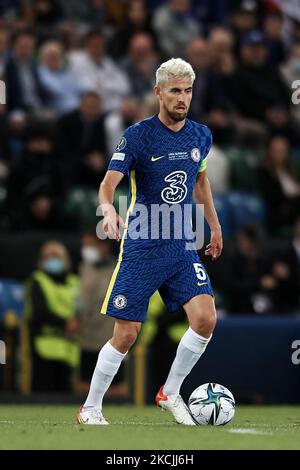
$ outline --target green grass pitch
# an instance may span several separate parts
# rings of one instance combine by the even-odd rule
[[[80,426],[75,423],[75,419],[77,411],[74,406],[25,406],[21,405],[11,406],[0,405],[0,449],[93,449],[122,450],[126,449],[163,450],[180,449],[184,450],[205,449],[300,449],[300,406],[238,406],[234,420],[228,425],[220,427],[207,426],[185,427],[173,423],[171,415],[155,407],[119,406],[105,406],[105,415],[110,422],[111,426]]]

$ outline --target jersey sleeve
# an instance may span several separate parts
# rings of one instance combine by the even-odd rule
[[[207,162],[208,155],[212,145],[212,134],[209,128],[205,126],[203,126],[202,133],[203,131],[203,136],[201,136],[201,152],[202,158],[200,166],[198,173],[200,173],[206,170]]]
[[[136,155],[137,140],[136,133],[133,128],[128,128],[124,134],[116,148],[115,152],[112,156],[107,170],[113,170],[121,172],[126,175],[134,166],[136,161],[137,153]]]

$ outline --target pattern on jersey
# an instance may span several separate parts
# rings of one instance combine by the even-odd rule
[[[182,213],[184,213],[184,206],[193,204],[193,191],[199,169],[203,160],[207,155],[212,143],[211,131],[205,126],[187,119],[183,128],[179,132],[174,132],[164,125],[157,116],[152,116],[128,128],[124,134],[127,144],[121,152],[126,155],[123,160],[111,159],[108,170],[116,170],[128,175],[134,170],[135,174],[136,199],[135,204],[142,204],[147,210],[147,219],[145,225],[151,228],[151,207],[164,204],[182,206]],[[131,239],[129,235],[124,242],[123,258],[135,257],[153,257],[157,258],[171,256],[175,259],[180,257],[185,247],[185,237],[189,232],[182,227],[183,238],[176,240],[174,226],[170,226],[170,239],[163,239],[163,231],[160,223],[158,230],[158,239],[149,237]],[[133,209],[128,219],[128,225],[138,216]],[[150,228],[147,235],[151,234]],[[181,221],[184,223],[184,216]]]

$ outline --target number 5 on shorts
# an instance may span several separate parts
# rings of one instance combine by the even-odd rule
[[[201,263],[193,263],[194,268],[196,273],[197,278],[201,281],[203,281],[207,279],[207,276],[205,271]]]

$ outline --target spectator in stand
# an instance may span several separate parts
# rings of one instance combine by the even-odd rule
[[[155,83],[155,72],[158,66],[158,58],[154,48],[152,37],[148,34],[143,33],[139,33],[131,37],[129,45],[128,56],[124,59],[122,64],[131,85],[131,92],[133,96],[140,100],[142,100],[145,96],[151,92]]]
[[[294,43],[291,49],[287,60],[285,64],[281,67],[281,71],[285,81],[288,87],[291,87],[294,81],[299,79],[300,75],[300,41],[295,43]]]
[[[29,119],[27,115],[22,111],[14,111],[8,116],[2,124],[1,128],[2,132],[1,147],[1,154],[7,161],[12,168],[15,162],[22,158],[22,157],[27,136],[26,135],[28,128],[28,123]],[[3,114],[2,117],[3,120]]]
[[[43,44],[40,50],[40,64],[38,70],[40,80],[49,97],[48,102],[48,106],[57,113],[66,113],[78,108],[80,101],[80,97],[85,88],[76,79],[70,70],[66,66],[63,45],[58,41],[52,40]]]
[[[153,27],[157,36],[160,48],[165,56],[167,58],[184,56],[187,45],[192,39],[198,36],[201,32],[200,26],[194,18],[192,12],[192,4],[191,0],[168,0],[166,4],[158,8],[154,14],[153,23]]]
[[[36,233],[41,232],[47,233],[62,232],[62,226],[65,233],[73,229],[75,225],[70,217],[66,217],[66,215],[63,211],[62,199],[57,197],[46,178],[35,178],[23,189],[24,198],[16,209],[15,213],[11,213],[11,228],[16,231],[28,232],[32,232]]]
[[[40,82],[36,65],[33,59],[33,55],[35,50],[36,39],[35,34],[30,31],[21,31],[15,35],[13,42],[13,48],[12,55],[8,60],[5,70],[5,76],[7,92],[7,107],[9,112],[17,110],[22,110],[26,112],[37,112],[41,110],[46,102],[46,94]]]
[[[210,151],[209,159],[207,159],[207,165],[206,172],[210,182],[211,189],[214,194],[227,194],[230,190],[230,163],[227,155],[217,145],[213,144]]]
[[[261,191],[268,208],[268,219],[270,233],[274,233],[274,231],[286,226],[290,226],[295,222],[296,218],[300,213],[300,185],[293,174],[291,168],[291,164],[289,154],[290,148],[289,143],[285,137],[279,136],[274,136],[270,141],[267,150],[266,158],[260,170],[260,183]]]
[[[231,31],[223,27],[215,26],[210,32],[208,39],[213,71],[215,78],[215,84],[214,99],[212,99],[212,104],[215,101],[214,107],[209,112],[206,119],[207,124],[212,130],[214,137],[214,142],[220,145],[230,145],[236,141],[238,128],[236,122],[238,120],[233,112],[233,105],[230,96],[230,88],[229,84],[236,67],[236,60],[234,54],[234,37]]]
[[[65,184],[89,186],[96,188],[104,174],[107,165],[106,158],[107,145],[106,141],[103,112],[102,111],[101,100],[98,94],[93,92],[89,92],[83,95],[79,108],[61,117],[58,126],[57,144],[61,161],[63,165],[66,178]]]
[[[107,0],[84,0],[86,1],[78,0],[59,0],[63,7],[64,13],[69,20],[76,22],[80,29],[82,29],[81,26],[87,27],[96,26],[101,28],[105,26],[109,19],[110,13],[110,9]],[[119,5],[121,11],[123,10],[123,6]]]
[[[53,192],[60,194],[62,184],[59,176],[58,165],[58,161],[55,155],[53,137],[51,131],[46,127],[40,124],[32,123],[27,130],[25,139],[24,152],[19,159],[16,159],[11,166],[11,172],[9,181],[8,192],[9,199],[17,205],[22,201],[24,194],[24,188],[34,180],[41,178],[45,178]]]
[[[230,110],[230,103],[226,94],[221,78],[217,76],[212,67],[213,56],[211,50],[209,42],[205,39],[199,37],[194,39],[189,42],[186,53],[187,60],[191,63],[196,73],[196,77],[193,88],[193,98],[189,114],[192,119],[199,122],[205,121],[211,128],[214,138],[214,142],[221,144],[226,144],[231,138],[234,131],[231,117],[228,111]]]
[[[86,20],[89,25],[93,25],[96,27],[105,27],[106,24],[110,18],[109,17],[109,9],[105,0],[89,0],[90,7],[87,18]]]
[[[300,41],[300,16],[297,21],[296,19],[295,19],[292,24],[292,34],[290,34],[291,45],[292,44]]]
[[[108,147],[108,153],[110,157],[115,151],[116,147],[119,143],[122,136],[127,128],[135,123],[140,120],[140,114],[141,106],[139,101],[134,97],[127,97],[122,103],[120,110],[115,112],[110,113],[105,119],[105,124],[106,140]],[[155,113],[150,113],[144,116],[145,118]],[[156,98],[154,102],[157,102]]]
[[[7,186],[7,212],[9,215],[11,228],[15,230],[28,230],[32,229],[41,230],[58,230],[64,220],[61,214],[63,189],[63,178],[60,163],[55,152],[53,136],[49,130],[40,125],[34,124],[31,129],[27,130],[24,137],[20,128],[20,145],[24,146],[22,153],[11,163],[9,176]],[[68,229],[68,224],[65,219],[64,227]]]
[[[145,97],[142,104],[139,108],[139,111],[137,115],[137,121],[142,120],[159,113],[159,104],[157,98],[152,93]]]
[[[57,27],[57,39],[63,44],[65,51],[69,54],[79,48],[80,41],[79,36],[78,28],[76,27],[76,23],[69,20],[65,20],[60,23]]]
[[[74,20],[78,22],[85,22],[87,18],[88,18],[90,13],[91,1],[89,0],[82,2],[82,0],[71,0],[73,1],[65,0],[60,0],[60,2],[63,7],[64,13],[68,19],[70,19]]]
[[[266,128],[265,125],[272,124],[273,115],[272,114],[273,109],[280,107],[288,119],[289,115],[289,109],[291,105],[291,94],[281,77],[278,70],[267,63],[268,51],[264,35],[258,31],[253,31],[242,38],[241,49],[241,61],[229,82],[229,89],[231,89],[231,99],[237,113],[240,117],[240,126],[244,123],[249,125],[253,124],[257,129],[257,131],[263,133]]]
[[[228,23],[228,15],[229,13],[228,8],[229,0],[193,0],[193,12],[194,16],[203,29],[203,32],[206,36],[211,29],[216,25],[222,25]]]
[[[214,91],[218,92],[218,90],[214,90],[211,85],[212,73],[211,71],[212,59],[208,42],[205,38],[198,37],[191,40],[187,45],[186,54],[187,61],[191,64],[196,74],[196,78],[193,87],[193,100],[190,109],[190,118],[200,122],[206,116],[208,109],[214,96]]]
[[[259,24],[259,0],[237,0],[234,5],[231,17],[231,28],[233,32],[235,39],[235,55],[238,57],[240,53],[240,49],[241,39],[248,33],[252,31],[257,29]]]
[[[256,304],[260,298],[256,296],[260,291],[260,279],[264,272],[265,258],[263,247],[261,245],[256,229],[251,227],[245,227],[236,237],[234,248],[227,258],[227,266],[220,277],[220,291],[228,295],[230,300],[229,311],[233,313],[254,313],[260,308],[260,304]]]
[[[212,56],[212,66],[215,72],[221,75],[226,75],[230,74],[234,71],[235,67],[234,46],[234,37],[231,31],[223,27],[218,26],[211,29],[208,37],[209,47],[210,52]]]
[[[289,142],[292,148],[297,148],[300,144],[300,140],[299,129],[296,121],[291,114],[291,110],[282,104],[279,103],[268,109],[266,113],[266,119],[268,126],[268,130],[269,136],[273,136],[280,135],[285,137]]]
[[[299,220],[295,225],[293,242],[285,243],[280,246],[260,242],[255,228],[247,227],[237,236],[235,249],[227,261],[228,267],[220,285],[225,292],[230,294],[230,312],[235,313],[281,314],[298,313],[300,308],[299,299],[299,257],[297,253],[300,237],[300,225]]]
[[[279,13],[273,13],[266,16],[264,20],[263,26],[264,34],[265,34],[269,52],[268,62],[272,65],[277,67],[284,62],[286,55],[285,49],[285,45],[283,39],[283,24],[284,26],[283,16]]]
[[[135,35],[139,33],[150,34],[156,46],[156,37],[151,24],[151,17],[146,4],[145,0],[129,0],[126,13],[126,18],[123,27],[116,32],[111,41],[109,49],[112,55],[118,58],[125,56],[128,50],[130,39]]]
[[[27,18],[28,17],[28,13],[29,7],[28,2],[25,0],[6,0],[0,2],[0,17],[4,19],[7,23],[11,22],[13,23],[17,18],[21,18],[24,14]]]
[[[3,79],[8,58],[9,37],[9,35],[8,31],[6,28],[0,27],[0,79]]]
[[[29,0],[32,18],[32,22],[34,26],[37,35],[40,41],[47,39],[52,36],[55,32],[55,28],[57,25],[64,17],[62,8],[58,0]]]
[[[102,100],[103,112],[109,112],[118,110],[122,101],[130,92],[130,86],[125,74],[110,57],[106,56],[106,50],[105,39],[101,31],[96,30],[92,30],[84,37],[84,49],[70,54],[70,58],[71,71],[79,82],[83,84],[87,90],[92,90],[99,94]]]
[[[279,246],[274,247],[268,261],[268,269],[261,279],[261,285],[264,291],[269,296],[269,312],[274,313],[286,314],[293,313],[300,313],[300,237],[300,218],[295,222],[293,238],[291,241],[283,243]]]

